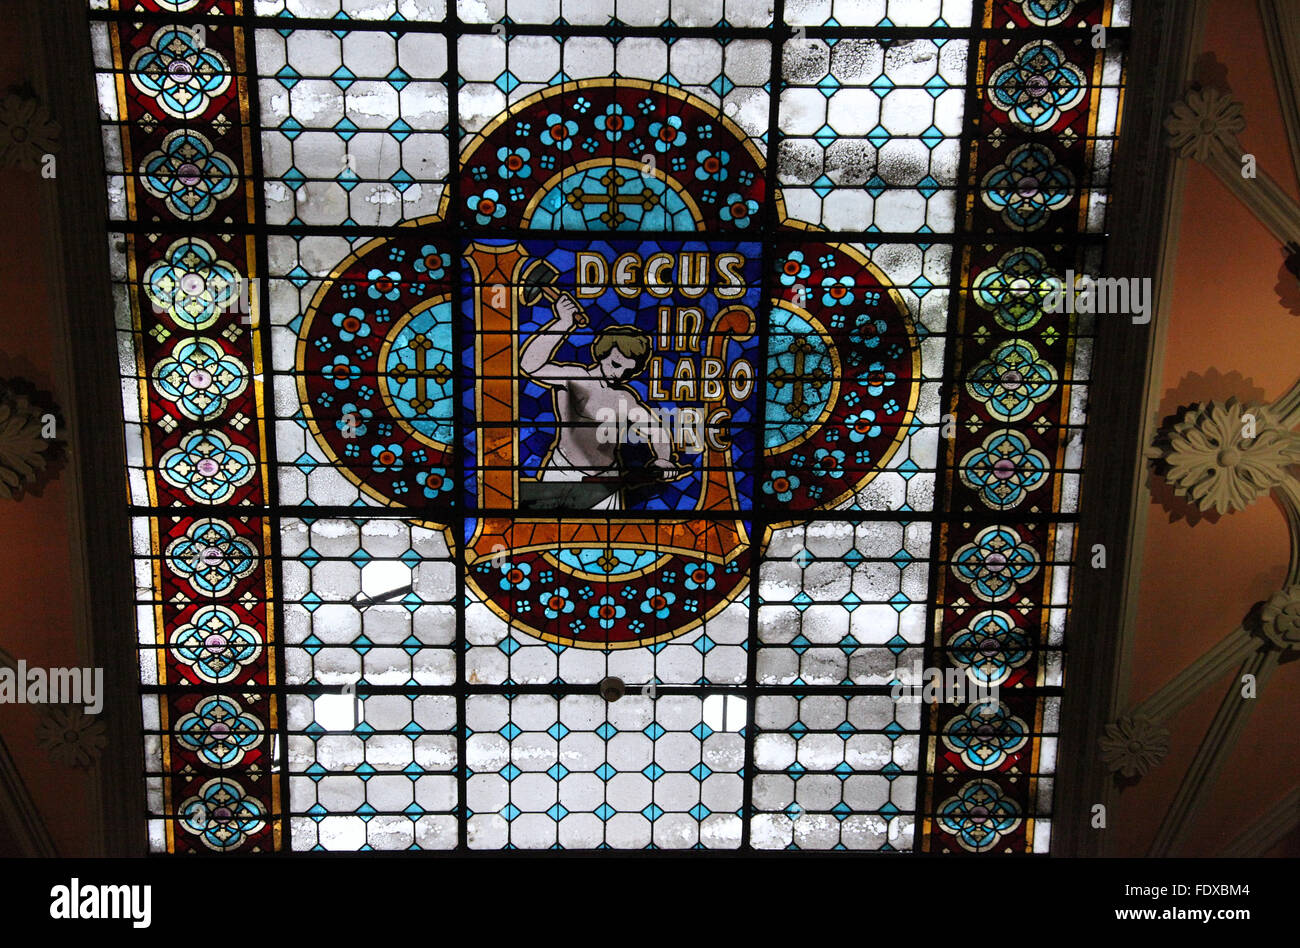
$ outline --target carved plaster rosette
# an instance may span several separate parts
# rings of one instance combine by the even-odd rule
[[[1293,585],[1279,591],[1263,604],[1260,613],[1260,631],[1275,646],[1284,650],[1293,650],[1300,649],[1300,585]]]
[[[1221,514],[1241,510],[1285,481],[1287,465],[1300,461],[1300,437],[1274,425],[1265,405],[1242,405],[1233,397],[1225,402],[1212,402],[1188,410],[1178,422],[1159,431],[1147,456],[1161,464],[1163,475],[1178,495],[1185,497],[1203,511],[1214,510]]]
[[[37,492],[54,472],[50,463],[62,457],[63,444],[56,439],[42,437],[48,415],[54,417],[57,426],[60,422],[57,410],[47,394],[36,391],[30,384],[18,379],[0,380],[0,498],[20,499],[27,492]]]
[[[1099,741],[1104,761],[1112,772],[1117,772],[1125,777],[1144,776],[1165,757],[1169,749],[1169,733],[1166,728],[1141,716],[1127,716],[1112,724],[1107,725],[1104,736]]]
[[[1205,162],[1216,147],[1231,155],[1236,147],[1236,135],[1244,130],[1246,123],[1241,105],[1227,93],[1214,88],[1190,90],[1184,99],[1173,106],[1172,113],[1163,123],[1170,134],[1169,143],[1181,156]]]
[[[55,763],[71,767],[88,768],[98,761],[107,742],[104,724],[76,705],[54,705],[44,710],[36,732],[37,742]]]
[[[45,106],[34,95],[12,92],[0,100],[0,167],[34,169],[39,166],[44,155],[57,150],[61,126],[54,122]]]

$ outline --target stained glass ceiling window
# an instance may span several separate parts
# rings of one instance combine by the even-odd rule
[[[107,175],[133,537],[150,847],[155,851],[646,849],[1046,852],[1048,845],[1093,317],[1044,305],[1067,272],[1097,273],[1104,245],[1107,175],[1120,112],[1127,5],[1119,0],[459,0],[90,0]],[[907,700],[926,668],[946,673],[947,701]]]

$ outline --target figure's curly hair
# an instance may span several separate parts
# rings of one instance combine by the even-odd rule
[[[645,367],[649,359],[653,348],[649,334],[640,328],[628,325],[616,325],[602,330],[596,335],[591,345],[591,354],[594,362],[598,363],[616,348],[624,357],[634,360],[635,368],[631,375],[639,374]]]

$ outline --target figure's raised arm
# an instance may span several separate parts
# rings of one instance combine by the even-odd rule
[[[559,297],[554,303],[555,319],[536,332],[521,348],[519,359],[520,371],[538,383],[548,385],[562,384],[575,378],[588,376],[587,370],[579,365],[553,361],[555,351],[575,326],[575,318],[580,309],[576,301],[566,294]]]

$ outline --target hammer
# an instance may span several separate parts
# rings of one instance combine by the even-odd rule
[[[529,263],[523,271],[519,288],[521,302],[525,305],[536,305],[544,298],[552,303],[559,299],[562,294],[554,285],[560,276],[558,270],[545,260],[537,259]],[[585,327],[588,323],[587,315],[580,305],[575,320],[576,326]]]

